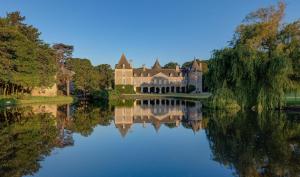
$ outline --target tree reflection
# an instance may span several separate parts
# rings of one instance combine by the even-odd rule
[[[45,157],[49,155],[54,148],[62,148],[74,145],[73,132],[79,133],[84,136],[90,135],[93,131],[94,127],[100,124],[103,125],[109,125],[112,119],[110,110],[106,107],[97,107],[85,105],[76,105],[76,107],[68,105],[58,106],[56,114],[44,112],[31,106],[23,107],[16,107],[0,110],[0,177],[20,177],[24,175],[32,175],[38,171],[40,167],[40,163]],[[43,108],[46,106],[39,106],[39,108]]]
[[[0,131],[0,176],[7,177],[16,177],[24,175],[30,175],[38,171],[40,167],[39,161],[43,160],[45,156],[49,155],[52,148],[56,146],[56,138],[58,134],[55,124],[55,118],[50,114],[33,114],[30,110],[30,108],[16,108],[9,110],[4,110],[0,111],[1,122]]]
[[[112,120],[112,113],[109,108],[110,107],[103,106],[97,107],[99,106],[87,105],[77,105],[77,107],[73,113],[72,114],[72,120],[67,122],[68,123],[66,127],[67,129],[73,131],[71,132],[79,133],[83,136],[88,136],[92,133],[94,128],[98,125],[102,125],[105,126],[110,125],[110,124]]]
[[[300,151],[299,147],[300,133],[300,123],[293,119],[289,119],[286,113],[278,112],[269,112],[258,114],[253,112],[239,113],[230,115],[223,112],[216,112],[211,115],[212,117],[206,130],[208,139],[210,140],[210,146],[212,150],[214,159],[224,165],[234,168],[236,172],[236,176],[248,177],[263,176],[300,176]]]

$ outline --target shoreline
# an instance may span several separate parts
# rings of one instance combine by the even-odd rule
[[[51,104],[56,103],[66,103],[66,104],[74,102],[74,97],[68,96],[56,96],[52,97],[38,96],[28,96],[30,97],[25,97],[20,99],[12,97],[1,97],[0,100],[0,107],[11,106],[21,105],[26,104],[36,104],[47,103]]]

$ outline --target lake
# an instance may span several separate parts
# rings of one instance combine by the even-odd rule
[[[203,109],[201,102],[193,101],[169,99],[153,99],[151,100],[118,100],[114,105],[100,104],[54,105],[56,104],[12,107],[0,110],[0,177],[9,177],[33,176],[40,177],[144,177],[196,177],[200,176],[221,177],[240,176],[244,177],[263,176],[300,176],[300,113],[294,112],[273,111],[260,113],[251,112],[236,112],[214,111]]]

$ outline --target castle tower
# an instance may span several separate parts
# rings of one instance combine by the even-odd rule
[[[161,69],[162,68],[158,60],[158,58],[155,63],[152,67],[152,69]]]
[[[194,93],[198,93],[202,92],[202,63],[198,64],[198,63],[195,58],[194,60],[191,67],[190,66],[190,70],[188,76],[188,84],[189,82],[188,86],[192,85],[195,86],[195,90]]]
[[[115,67],[115,85],[133,85],[133,69],[131,65],[126,58],[126,57],[123,53],[118,63]]]

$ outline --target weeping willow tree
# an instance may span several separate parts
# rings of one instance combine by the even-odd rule
[[[300,74],[300,20],[289,24],[284,24],[283,20],[285,9],[285,3],[280,1],[277,6],[273,6],[266,8],[262,8],[249,14],[245,19],[242,24],[238,26],[229,46],[223,49],[214,51],[208,66],[209,70],[206,81],[208,86],[213,93],[217,93],[213,98],[213,105],[217,108],[227,104],[228,100],[235,102],[242,108],[254,108],[258,110],[262,110],[278,108],[282,108],[285,103],[284,97],[286,93],[299,88]]]

